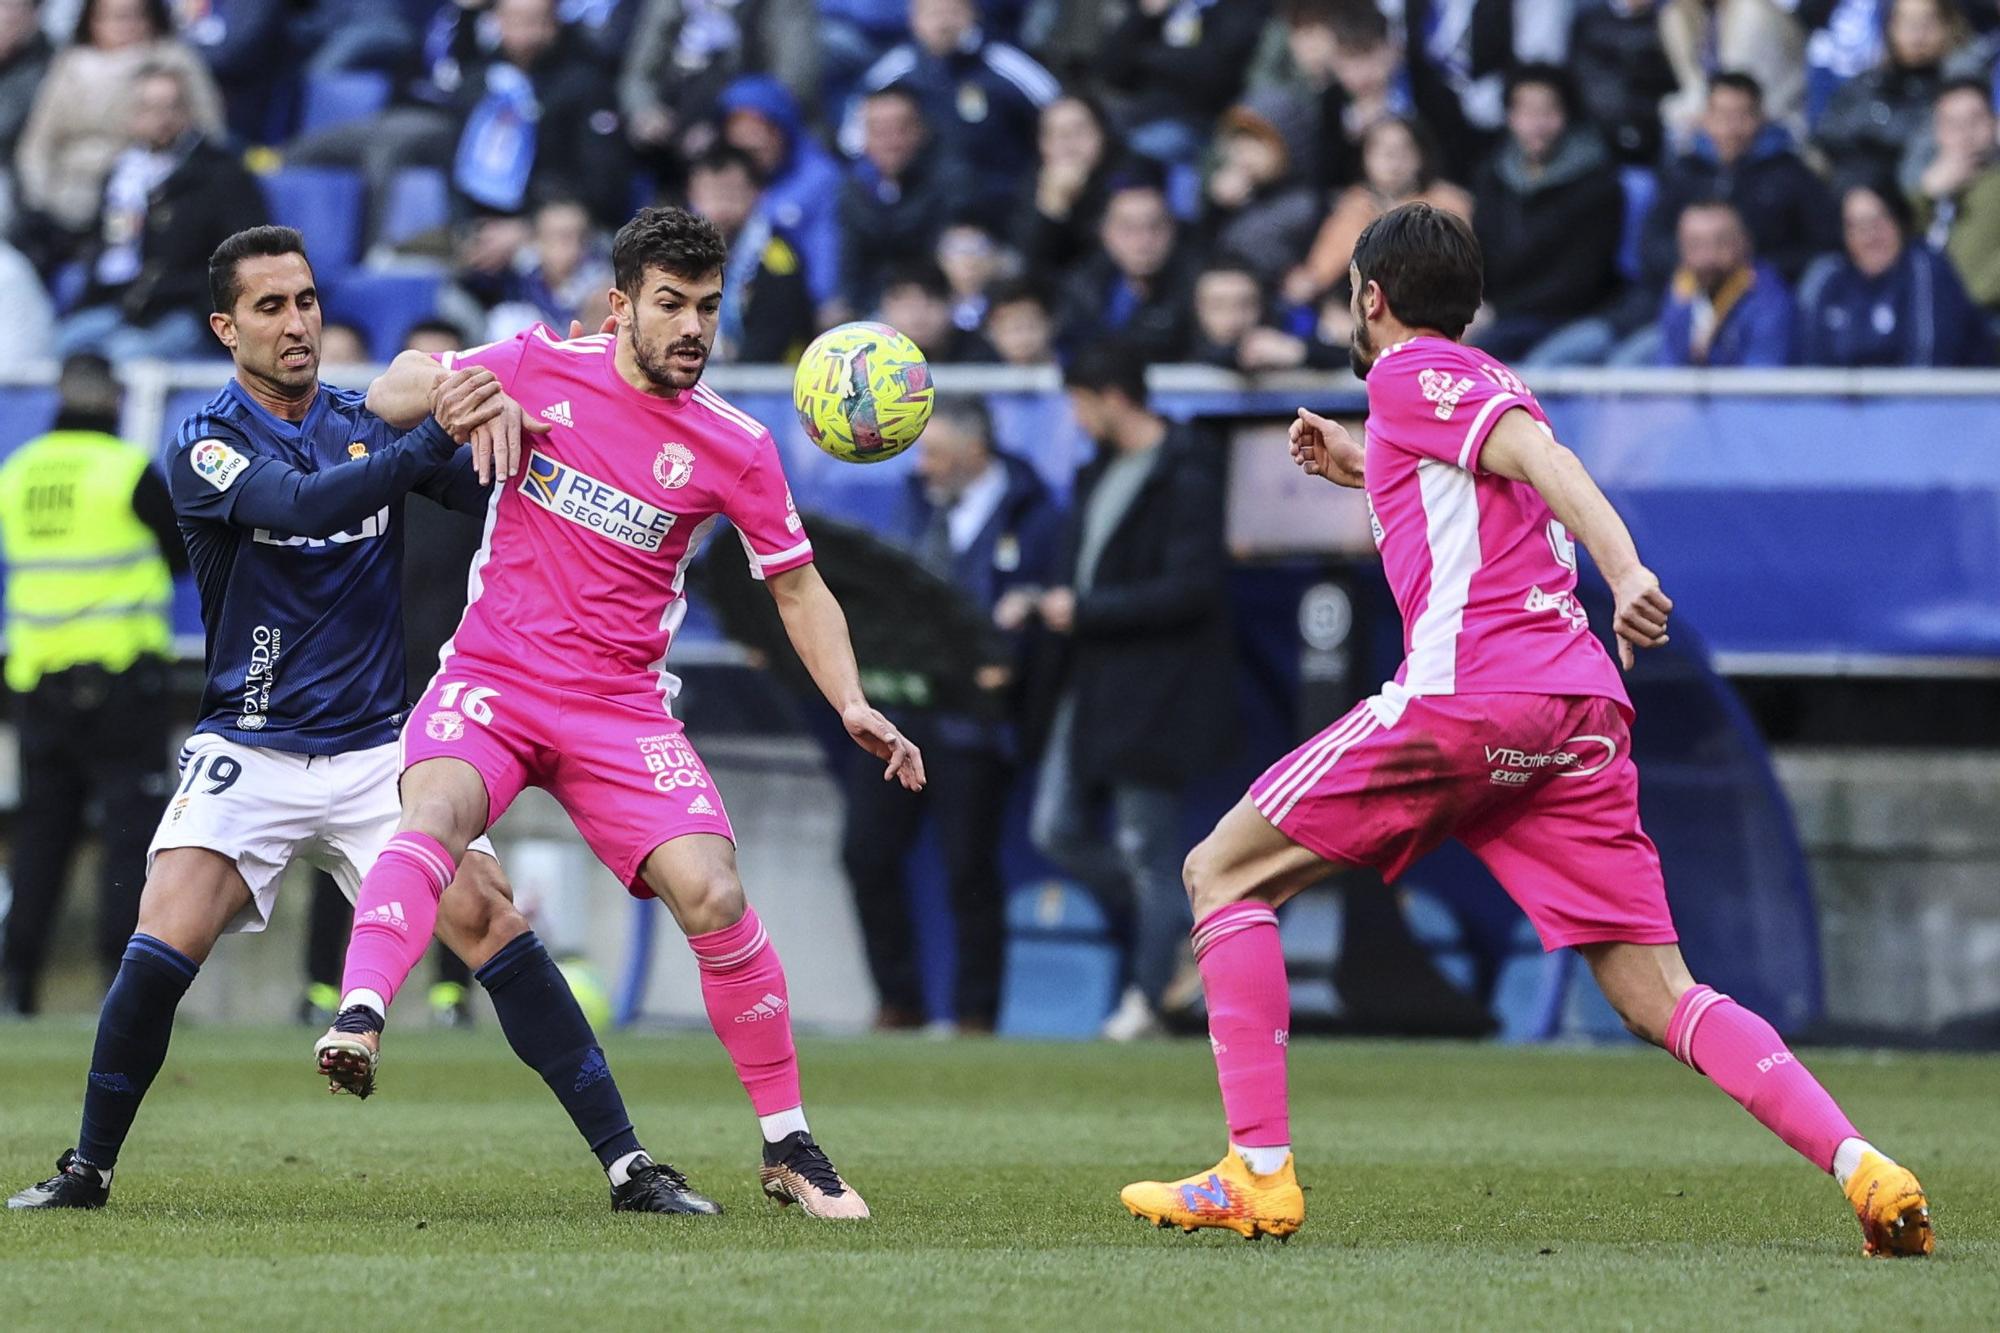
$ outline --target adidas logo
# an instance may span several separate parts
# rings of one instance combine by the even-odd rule
[[[703,815],[712,816],[718,813],[716,808],[705,794],[699,794],[687,808],[687,813],[691,815]]]
[[[399,931],[407,933],[409,928],[400,902],[393,901],[360,914],[357,918],[357,922],[374,922],[390,926]]]
[[[542,410],[540,417],[554,424],[568,428],[574,425],[569,400],[564,400]]]
[[[772,993],[768,993],[753,1006],[735,1017],[734,1023],[754,1023],[782,1017],[788,1007],[786,1000]]]

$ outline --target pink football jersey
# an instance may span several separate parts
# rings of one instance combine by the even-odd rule
[[[703,384],[670,399],[642,392],[618,375],[610,333],[564,341],[539,325],[511,339],[439,358],[448,370],[471,364],[491,369],[528,414],[554,426],[550,434],[525,436],[523,465],[514,479],[494,491],[481,550],[471,565],[467,614],[445,652],[508,665],[607,695],[657,689],[669,701],[680,686],[665,664],[674,634],[685,615],[685,565],[720,515],[734,524],[759,578],[809,564],[814,554],[789,492],[777,448],[768,430]]]
[[[1367,378],[1365,481],[1374,535],[1404,626],[1405,660],[1394,679],[1407,696],[1495,693],[1602,696],[1630,705],[1615,664],[1589,629],[1586,613],[1576,598],[1576,553],[1571,537],[1533,487],[1480,470],[1480,451],[1503,413],[1518,406],[1549,430],[1542,408],[1518,377],[1475,348],[1428,335],[1385,349]]]

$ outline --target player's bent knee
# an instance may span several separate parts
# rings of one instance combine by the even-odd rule
[[[1240,877],[1226,873],[1230,858],[1217,847],[1215,836],[1211,834],[1192,849],[1184,860],[1182,872],[1183,883],[1197,919],[1246,896],[1246,888]]]
[[[717,870],[703,875],[676,889],[673,904],[674,911],[686,934],[695,935],[726,929],[741,920],[747,909],[747,902],[740,880],[732,871]]]

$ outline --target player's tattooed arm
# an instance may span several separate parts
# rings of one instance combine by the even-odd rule
[[[922,790],[926,780],[921,751],[886,718],[869,704],[863,692],[845,615],[813,564],[767,576],[766,585],[776,603],[789,638],[801,660],[829,703],[839,712],[847,732],[856,744],[885,763],[884,780],[894,780],[910,791]]]
[[[1613,624],[1622,665],[1629,670],[1634,664],[1634,649],[1661,646],[1668,642],[1667,623],[1673,605],[1654,574],[1642,564],[1628,528],[1573,452],[1556,441],[1551,432],[1522,408],[1503,410],[1479,453],[1478,469],[1531,485],[1576,540],[1582,543],[1613,591],[1616,607]]]
[[[1344,487],[1359,488],[1364,485],[1363,446],[1352,439],[1341,425],[1301,407],[1288,432],[1291,455],[1295,463],[1309,475],[1322,477]]]

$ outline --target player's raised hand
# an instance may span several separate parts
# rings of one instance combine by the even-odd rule
[[[473,433],[471,440],[475,473],[482,485],[511,479],[518,470],[523,452],[522,441],[525,434],[548,434],[554,427],[531,416],[512,398],[502,394],[496,414]]]
[[[1662,590],[1656,576],[1643,566],[1634,566],[1630,572],[1612,581],[1616,607],[1613,628],[1617,638],[1621,664],[1629,672],[1635,665],[1635,649],[1657,647],[1668,643],[1667,625],[1673,603]]]
[[[572,318],[568,336],[571,341],[583,337],[585,333],[583,324],[580,320]],[[607,315],[598,332],[602,333],[615,333],[617,329],[617,320],[615,315]]]
[[[1350,489],[1364,486],[1364,454],[1362,446],[1354,441],[1341,425],[1301,407],[1288,432],[1291,455],[1296,464],[1309,475],[1321,477]]]
[[[908,791],[921,791],[927,783],[921,751],[877,710],[865,704],[855,704],[842,711],[842,721],[851,738],[866,751],[886,762],[884,780],[897,780]]]

